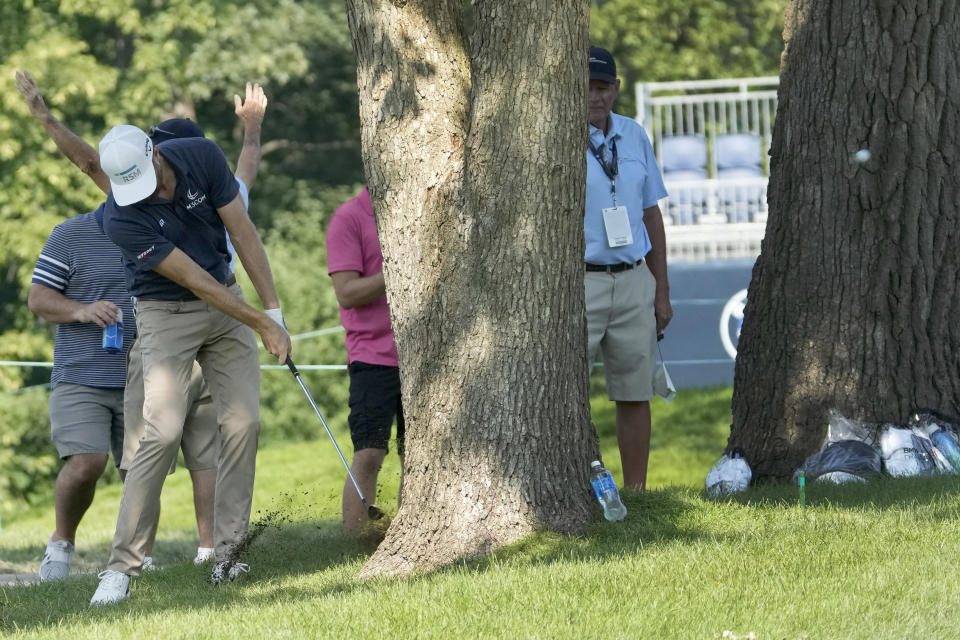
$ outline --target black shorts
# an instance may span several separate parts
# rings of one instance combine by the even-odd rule
[[[370,448],[388,451],[391,429],[395,416],[397,424],[397,449],[399,454],[403,456],[404,446],[404,423],[401,399],[401,387],[398,367],[371,364],[355,361],[348,366],[350,381],[349,401],[350,413],[348,419],[354,451]]]

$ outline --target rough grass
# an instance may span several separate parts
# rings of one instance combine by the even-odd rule
[[[243,582],[217,588],[206,585],[206,571],[188,563],[195,547],[188,476],[180,471],[168,480],[156,559],[166,568],[134,580],[132,600],[115,607],[92,611],[87,605],[97,579],[88,573],[60,583],[0,589],[0,633],[28,638],[249,638],[949,638],[958,635],[956,560],[960,551],[960,482],[954,477],[901,480],[879,479],[863,486],[808,486],[806,510],[799,508],[795,489],[788,485],[760,487],[729,501],[706,500],[701,490],[705,473],[724,446],[729,418],[729,389],[682,394],[671,406],[656,402],[650,492],[624,492],[629,514],[621,524],[598,520],[586,535],[573,539],[546,533],[529,537],[485,559],[462,563],[421,578],[359,581],[354,577],[370,552],[340,533],[337,517],[343,473],[328,441],[273,446],[260,452],[254,510],[260,515],[281,514],[252,546],[248,559],[253,569]],[[0,532],[0,569],[35,569],[53,521],[50,507],[19,515]],[[113,528],[120,488],[111,486],[101,491],[80,530],[80,568],[92,572],[104,563]],[[595,401],[594,412],[606,461],[618,472],[610,409],[605,401]],[[395,510],[397,469],[391,454],[378,504]]]

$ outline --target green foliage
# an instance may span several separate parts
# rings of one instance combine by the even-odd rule
[[[47,402],[48,393],[42,389],[33,389],[16,394],[0,392],[0,475],[0,509],[8,513],[14,508],[37,501],[52,494],[51,487],[60,466],[58,457],[50,442]]]
[[[31,361],[48,362],[52,360],[53,354],[53,343],[48,332],[10,330],[0,334],[0,359],[15,361]],[[22,367],[0,367],[0,392],[7,391],[14,391],[23,387],[43,384],[49,381],[50,369],[41,367],[30,368]]]
[[[34,76],[53,115],[94,146],[112,125],[128,121],[144,128],[172,115],[193,117],[233,160],[242,144],[242,130],[234,114],[233,94],[243,95],[246,80],[262,83],[270,101],[263,127],[263,157],[259,177],[252,191],[252,217],[266,236],[275,217],[304,215],[306,225],[332,213],[333,200],[324,195],[326,188],[363,182],[359,150],[359,126],[353,56],[343,3],[333,0],[305,3],[296,0],[131,2],[116,0],[34,0],[0,5],[0,80],[7,88],[0,95],[0,355],[40,361],[49,357],[51,332],[37,323],[25,306],[33,264],[53,226],[64,219],[95,208],[104,198],[92,182],[59,154],[41,125],[32,118],[13,84],[14,70],[27,69]],[[305,263],[323,253],[323,233],[310,235],[311,246],[298,246]],[[37,372],[3,372],[0,382],[6,386],[36,382]],[[325,271],[311,281],[327,292],[309,296],[326,304],[332,299]],[[326,322],[336,315],[336,305],[320,319]],[[42,340],[22,340],[26,332],[35,332]],[[314,316],[304,317],[304,325],[313,325]]]
[[[726,78],[778,75],[786,0],[738,0],[727,2],[716,0],[671,0],[655,2],[644,0],[594,0],[591,10],[590,38],[592,43],[610,50],[617,62],[618,74],[622,80],[621,93],[617,111],[631,116],[635,110],[634,84],[640,82]]]
[[[0,329],[30,330],[35,323],[25,304],[32,270],[40,250],[54,225],[70,216],[93,209],[102,198],[98,189],[79,171],[74,169],[61,157],[41,126],[33,120],[13,85],[0,93],[0,166],[0,313]],[[65,109],[84,114],[72,124],[80,135],[86,135],[95,127],[101,126],[109,102],[104,95],[116,74],[112,70],[100,67],[90,56],[83,54],[84,44],[55,32],[51,32],[36,39],[36,53],[29,56],[34,69],[52,82],[46,95],[47,103],[56,114]],[[16,52],[0,66],[0,78],[12,85],[14,71],[23,67],[28,58],[26,52]],[[41,359],[46,349],[24,354],[23,344],[13,345],[4,340],[0,344],[0,353],[16,351],[28,359]]]

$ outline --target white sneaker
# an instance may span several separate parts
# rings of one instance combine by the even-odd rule
[[[92,607],[115,604],[129,598],[130,594],[130,576],[113,570],[108,569],[99,573],[100,583],[90,603]]]
[[[213,548],[202,547],[198,547],[196,556],[192,562],[196,565],[200,565],[215,559],[215,552]]]
[[[243,573],[249,573],[250,569],[249,565],[244,563],[227,561],[221,561],[215,563],[212,568],[210,580],[213,585],[219,585],[224,583],[228,580],[233,581],[237,580]]]
[[[56,542],[48,541],[39,572],[39,578],[41,582],[49,582],[61,580],[68,576],[73,555],[75,551],[75,545],[66,540],[62,540]]]
[[[141,568],[141,572],[151,571],[155,571],[159,569],[159,567],[155,565],[152,556],[145,556]]]

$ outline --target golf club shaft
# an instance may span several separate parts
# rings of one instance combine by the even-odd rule
[[[292,360],[288,356],[286,363],[293,374],[314,410],[335,448],[337,453],[341,460],[349,477],[357,492],[365,508],[369,508],[366,499],[347,462],[343,454],[312,396],[302,380],[300,373],[296,368]]]

